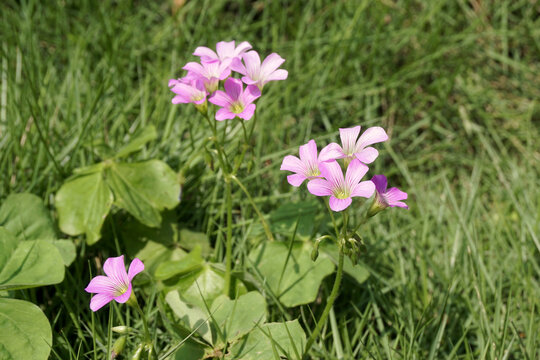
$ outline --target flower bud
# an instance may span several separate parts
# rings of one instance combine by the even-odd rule
[[[127,334],[133,331],[134,329],[127,326],[114,326],[116,327],[112,327],[112,331],[119,334]]]
[[[375,192],[375,196],[370,208],[369,209],[367,215],[369,217],[371,217],[375,215],[388,207],[388,205],[381,197],[378,192]]]
[[[139,344],[139,345],[136,349],[131,358],[131,360],[140,360],[142,354],[144,349],[144,344]]]
[[[316,261],[319,255],[319,245],[320,241],[316,241],[314,244],[313,251],[312,249],[311,257],[312,261]]]
[[[126,342],[126,336],[120,336],[115,342],[112,349],[110,359],[112,360],[116,358],[123,350]]]

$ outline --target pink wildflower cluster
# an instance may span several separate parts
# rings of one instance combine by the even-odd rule
[[[396,206],[407,207],[401,200],[407,199],[407,194],[395,188],[386,191],[386,177],[382,175],[375,175],[372,180],[361,181],[369,169],[367,165],[373,162],[378,156],[378,151],[369,145],[386,141],[388,136],[382,127],[369,127],[359,138],[361,127],[357,126],[350,128],[340,129],[341,145],[332,143],[323,148],[319,154],[314,140],[310,140],[307,144],[300,146],[299,151],[300,157],[289,155],[284,158],[280,169],[295,173],[287,177],[288,182],[293,186],[298,187],[306,180],[308,180],[307,188],[310,193],[317,196],[330,196],[329,203],[331,209],[336,212],[341,211],[350,206],[353,197],[362,197],[369,198],[376,192],[375,201],[379,209]],[[345,170],[345,176],[340,164],[338,159],[343,159]]]
[[[216,51],[206,47],[197,47],[193,55],[200,57],[200,62],[189,62],[182,68],[188,72],[183,78],[169,80],[169,88],[176,94],[172,100],[172,104],[185,103],[193,103],[198,106],[203,106],[207,101],[221,108],[215,114],[215,120],[221,121],[238,117],[245,120],[249,120],[253,117],[256,107],[254,101],[261,96],[264,85],[270,81],[287,79],[288,71],[279,68],[285,60],[275,53],[268,55],[262,62],[258,53],[253,50],[249,50],[253,47],[246,41],[236,45],[235,41],[226,42],[222,41],[216,44]],[[220,81],[224,81],[224,91],[219,90]],[[233,72],[238,73],[239,78],[232,77]]]

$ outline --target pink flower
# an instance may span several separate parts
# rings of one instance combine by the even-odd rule
[[[389,138],[383,128],[379,127],[374,127],[368,128],[357,140],[361,127],[359,126],[349,128],[340,128],[340,137],[342,142],[342,146],[335,143],[330,144],[320,151],[320,160],[325,162],[343,158],[356,158],[365,164],[371,163],[378,157],[378,151],[369,145],[385,141]]]
[[[329,204],[331,209],[337,212],[346,209],[352,202],[352,197],[362,197],[369,198],[375,190],[375,186],[372,181],[360,181],[367,172],[369,168],[357,159],[353,159],[347,168],[345,178],[340,166],[337,161],[325,162],[321,162],[319,166],[322,175],[325,179],[314,179],[310,181],[307,186],[310,193],[317,196],[330,196]]]
[[[217,61],[223,61],[227,59],[231,59],[240,57],[244,53],[253,47],[247,42],[242,42],[235,48],[235,41],[227,42],[223,41],[217,43],[216,47],[217,53],[207,47],[197,47],[193,55],[200,57],[202,61],[208,62]]]
[[[92,279],[84,291],[97,294],[92,297],[90,304],[91,310],[95,312],[108,303],[113,300],[119,303],[123,303],[127,302],[131,295],[132,291],[132,286],[131,282],[134,276],[144,270],[144,265],[140,259],[136,258],[131,262],[127,274],[124,264],[124,255],[117,257],[112,257],[107,259],[104,264],[103,269],[107,276],[97,276]]]
[[[375,201],[381,210],[387,207],[399,207],[408,209],[408,207],[405,203],[401,201],[407,199],[408,195],[404,192],[394,187],[387,190],[387,178],[383,175],[376,175],[370,180],[375,184],[376,190],[375,197]]]
[[[208,93],[212,93],[217,90],[219,81],[227,78],[231,74],[230,63],[231,59],[227,59],[222,62],[214,61],[208,62],[202,61],[202,63],[190,62],[185,65],[183,69],[188,71],[186,78],[197,79],[202,80]]]
[[[169,82],[169,86],[174,93],[177,94],[172,100],[172,104],[185,103],[193,103],[198,105],[204,103],[206,100],[207,93],[205,88],[204,83],[201,79],[187,78],[177,79],[171,79]]]
[[[285,60],[275,53],[270,54],[261,64],[261,61],[259,55],[256,51],[249,51],[242,55],[245,65],[237,58],[232,60],[231,69],[243,75],[242,80],[245,83],[249,85],[257,85],[261,90],[267,82],[277,80],[285,80],[289,73],[285,70],[278,68]]]
[[[287,176],[287,180],[291,186],[299,187],[306,179],[311,180],[320,177],[321,173],[319,169],[319,162],[317,154],[317,146],[315,140],[310,140],[308,143],[299,147],[299,152],[300,158],[290,155],[284,157],[280,170],[285,170],[294,172],[295,174]]]
[[[225,92],[218,89],[208,101],[220,107],[223,107],[216,112],[215,119],[221,121],[238,117],[247,120],[251,119],[255,112],[256,106],[253,102],[256,99],[261,96],[260,90],[255,86],[251,85],[247,86],[245,91],[243,91],[243,84],[239,79],[229,78],[224,83]]]

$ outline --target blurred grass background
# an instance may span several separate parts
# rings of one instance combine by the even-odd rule
[[[115,1],[4,1],[0,6],[0,200],[10,193],[28,191],[42,196],[47,203],[73,169],[98,160],[100,147],[121,145],[130,134],[149,123],[156,126],[161,137],[140,156],[164,159],[177,171],[193,155],[188,132],[201,139],[208,132],[192,106],[172,106],[167,80],[184,75],[180,68],[193,58],[190,53],[199,45],[213,47],[220,40],[249,41],[261,55],[276,52],[285,58],[289,79],[269,84],[258,104],[258,121],[253,143],[258,161],[245,178],[261,207],[270,212],[284,199],[308,198],[305,190],[292,190],[279,170],[281,158],[312,138],[325,143],[337,139],[338,127],[379,125],[388,130],[391,140],[379,148],[381,154],[370,174],[386,173],[392,183],[408,192],[410,212],[395,210],[377,216],[365,231],[368,253],[364,261],[373,275],[361,286],[346,286],[335,307],[335,316],[313,354],[325,359],[538,359],[540,355],[540,106],[540,4],[537,0],[343,1]],[[51,298],[38,299],[53,324],[55,335],[53,358],[91,358],[92,334],[86,294],[73,294],[74,288],[82,289],[88,280],[75,278],[88,264],[74,264],[73,276],[49,293]],[[205,170],[202,157],[186,172],[185,201],[179,205],[178,216],[203,231],[211,213],[219,217],[221,201],[204,195],[213,185],[199,176]]]

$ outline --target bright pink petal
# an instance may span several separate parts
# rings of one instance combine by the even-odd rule
[[[359,160],[353,159],[348,166],[346,172],[345,180],[349,189],[352,189],[358,184],[369,169],[366,165],[362,164]]]
[[[388,140],[388,137],[385,131],[382,127],[370,127],[361,135],[358,141],[357,146],[357,152],[358,152],[367,146],[375,143],[379,143]]]
[[[356,141],[360,132],[361,126],[356,126],[351,128],[341,128],[339,129],[343,152],[347,155],[352,155],[354,152],[356,144]]]
[[[119,303],[124,303],[128,301],[132,292],[132,287],[131,283],[129,283],[129,287],[127,289],[122,295],[115,297],[113,299]]]
[[[235,56],[239,56],[246,52],[248,50],[252,48],[252,47],[249,43],[249,42],[244,41],[237,46],[235,50]]]
[[[229,42],[221,41],[223,42],[218,42],[216,46],[217,53],[220,59],[222,60],[226,58],[231,58],[235,56],[234,51],[235,53],[235,41],[231,41]]]
[[[188,103],[191,101],[180,95],[175,95],[172,100],[172,104],[187,103]]]
[[[299,187],[306,179],[307,178],[303,175],[299,174],[295,174],[287,176],[287,180],[289,184],[295,187]]]
[[[315,141],[312,139],[306,144],[299,147],[299,153],[301,161],[306,164],[308,168],[312,168],[318,164],[317,150],[317,146]]]
[[[103,265],[103,269],[105,273],[111,280],[115,284],[119,286],[125,286],[129,283],[129,279],[125,268],[124,261],[124,255],[121,256],[108,258]]]
[[[231,67],[230,65],[231,70],[235,71],[243,75],[246,75],[247,73],[246,69],[244,65],[239,58],[234,58],[231,63]]]
[[[237,115],[239,117],[245,120],[250,120],[253,116],[255,112],[256,108],[256,105],[254,104],[250,104],[246,106],[242,112]]]
[[[254,85],[258,83],[258,81],[256,81],[247,76],[244,76],[241,78],[243,82],[247,85]]]
[[[337,159],[341,159],[347,156],[343,153],[341,146],[336,143],[331,143],[322,149],[319,155],[319,161],[324,162],[332,161]]]
[[[228,78],[225,82],[224,87],[227,94],[233,101],[237,100],[242,92],[243,88],[243,85],[241,80],[233,78]]]
[[[260,58],[257,52],[255,51],[249,51],[245,53],[244,52],[243,57],[245,66],[247,71],[246,70],[246,75],[253,80],[257,80],[259,77],[261,70],[261,65]]]
[[[203,58],[208,61],[214,60],[218,60],[218,56],[214,51],[207,47],[201,46],[197,47],[193,53],[194,56],[197,56]]]
[[[145,267],[143,263],[140,259],[136,258],[131,262],[131,263],[128,270],[128,277],[130,281],[134,278],[133,277],[143,271]]]
[[[261,77],[265,78],[268,76],[278,68],[285,60],[280,56],[276,53],[271,53],[273,54],[268,55],[265,59],[261,65]]]
[[[336,212],[342,211],[343,210],[347,208],[352,203],[352,199],[351,198],[339,199],[333,196],[331,196],[329,200],[329,205],[332,210]]]
[[[335,160],[330,162],[322,162],[318,165],[321,172],[322,176],[324,176],[332,186],[334,188],[343,187],[344,183],[344,178],[342,170],[339,164]]]
[[[227,58],[223,60],[222,60],[219,67],[218,71],[217,76],[219,80],[223,80],[230,76],[231,72],[231,70],[230,65],[232,60],[231,58]]]
[[[215,119],[219,121],[221,121],[229,119],[234,119],[236,116],[237,115],[229,110],[230,109],[225,108],[221,108],[216,112]]]
[[[270,81],[283,80],[287,79],[288,75],[288,73],[287,71],[282,69],[278,69],[270,74],[270,75],[266,77],[266,81]]]
[[[222,107],[228,107],[233,102],[229,95],[224,92],[220,90],[217,90],[212,97],[210,97],[208,101],[213,104]]]
[[[324,179],[314,179],[309,181],[307,185],[308,191],[312,194],[316,196],[328,196],[332,195],[332,184],[328,181]]]
[[[112,300],[113,300],[113,297],[105,294],[96,294],[91,298],[90,305],[91,310],[95,312],[104,306]]]
[[[353,197],[363,197],[368,198],[372,196],[375,190],[375,186],[372,181],[363,181],[356,185],[355,186],[355,187],[351,189],[351,193],[350,196]]]
[[[355,153],[356,158],[365,164],[369,164],[373,162],[378,156],[378,152],[375,148],[371,147],[366,147],[358,153]]]
[[[253,103],[253,101],[260,97],[261,95],[260,89],[256,86],[252,85],[248,85],[245,90],[242,94],[240,98],[240,99],[244,105],[247,105]]]
[[[295,156],[291,155],[288,155],[284,157],[284,158],[281,165],[280,170],[292,171],[293,172],[301,174],[304,174],[305,170],[305,166],[301,160]]]
[[[374,175],[371,180],[374,184],[376,188],[377,192],[382,194],[386,192],[387,186],[387,180],[386,176],[382,175]]]
[[[399,207],[407,209],[409,209],[408,204],[407,206],[404,202],[398,201],[395,202],[394,201],[392,205],[389,206],[394,207]]]
[[[102,293],[111,296],[114,294],[116,284],[107,276],[97,276],[93,278],[85,289],[86,292],[93,293]]]
[[[207,74],[205,69],[201,64],[194,62],[188,62],[182,69],[186,70],[200,77],[206,78]]]
[[[407,199],[408,195],[408,194],[402,191],[397,188],[394,187],[390,189],[384,194],[385,201],[386,200],[390,206],[394,206],[393,205],[396,201],[405,200]]]
[[[175,85],[180,81],[176,79],[170,79],[168,85],[168,87],[171,87]]]

